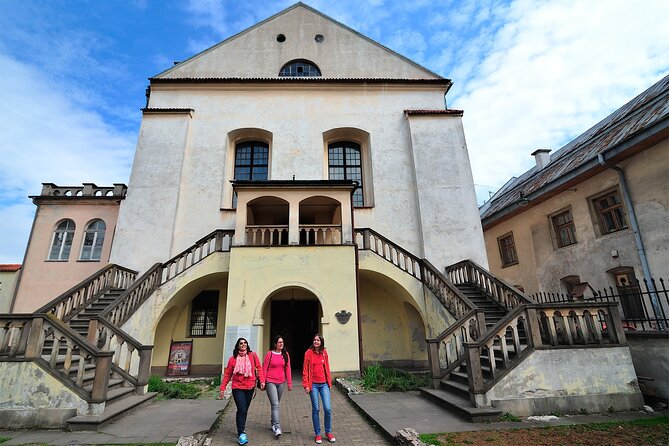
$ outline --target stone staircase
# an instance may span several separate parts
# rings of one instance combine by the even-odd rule
[[[421,389],[421,395],[443,407],[452,411],[472,422],[498,421],[501,411],[491,407],[474,407],[471,400],[468,375],[466,361],[461,361],[460,365],[439,381],[440,385],[438,389],[428,388]],[[482,309],[484,313],[486,332],[496,326],[509,311],[474,285],[469,283],[455,285],[477,308]],[[490,359],[489,355],[481,355],[481,366],[484,376],[491,377]],[[506,340],[510,357],[516,356],[512,340]],[[496,369],[501,370],[505,367],[501,359],[495,357]],[[521,343],[527,345],[527,339],[522,332]],[[501,350],[501,346],[495,346],[496,351]]]

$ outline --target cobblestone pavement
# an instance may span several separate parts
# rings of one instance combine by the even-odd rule
[[[274,438],[270,425],[270,404],[265,392],[256,391],[256,396],[251,404],[246,425],[246,431],[250,446],[314,445],[314,436],[311,418],[311,406],[309,397],[299,385],[290,392],[286,390],[283,395],[281,403],[281,425],[283,434],[278,440]],[[347,397],[337,386],[333,386],[331,394],[333,417],[332,423],[337,445],[387,446],[392,444],[385,436],[354,407]],[[237,444],[235,421],[236,408],[232,400],[223,414],[222,421],[217,429],[211,434],[212,446]],[[324,444],[328,444],[324,437]],[[321,424],[323,415],[321,411]]]

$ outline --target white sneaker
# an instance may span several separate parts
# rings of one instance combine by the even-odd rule
[[[278,425],[274,431],[275,435],[276,438],[277,436],[277,438],[282,435],[282,432],[280,427]]]
[[[272,431],[275,435],[276,433],[276,426],[272,425],[271,428]]]

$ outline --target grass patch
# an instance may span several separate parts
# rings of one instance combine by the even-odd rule
[[[0,443],[3,443],[10,440],[12,438],[10,437],[0,437]]]
[[[500,416],[500,420],[502,421],[513,422],[519,422],[523,421],[518,417],[508,412],[507,412]]]
[[[476,445],[515,446],[558,445],[569,446],[626,446],[633,445],[656,446],[666,446],[669,438],[669,416],[658,416],[628,421],[615,421],[573,425],[553,426],[537,428],[501,429],[490,431],[426,434],[418,435],[425,443],[443,446],[453,446]]]
[[[392,368],[384,367],[377,365],[373,365],[365,368],[362,375],[362,385],[366,390],[387,391],[404,391],[417,390],[430,384],[430,379],[428,373],[411,373]]]
[[[218,388],[220,384],[220,378],[216,379],[208,379],[196,380],[188,382],[170,381],[166,381],[156,375],[149,378],[148,387],[148,392],[159,392],[158,399],[208,399],[215,398],[218,394]]]

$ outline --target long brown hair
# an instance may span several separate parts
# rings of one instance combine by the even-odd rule
[[[284,360],[284,364],[285,366],[288,362],[288,355],[285,349],[285,338],[284,340],[284,346],[281,350],[281,354]],[[275,350],[277,346],[279,339],[283,339],[282,335],[278,335],[274,337],[273,344],[273,349]]]

